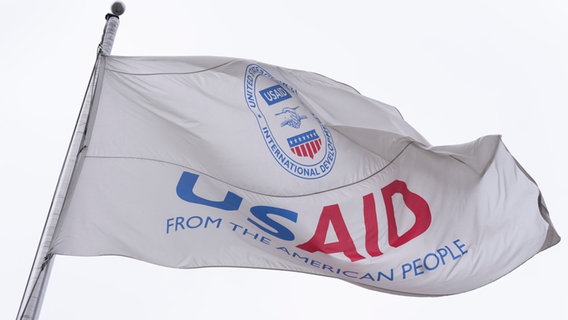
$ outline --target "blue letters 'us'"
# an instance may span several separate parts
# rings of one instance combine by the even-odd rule
[[[193,190],[199,176],[199,175],[188,172],[183,172],[177,185],[176,192],[179,197],[187,202],[199,204],[224,210],[231,211],[238,210],[242,202],[242,198],[236,194],[229,191],[225,196],[224,200],[220,201],[214,201],[203,198],[195,194]]]
[[[290,241],[295,239],[294,233],[289,229],[280,223],[272,219],[271,216],[281,217],[296,224],[298,216],[296,212],[282,208],[258,205],[250,208],[251,213],[258,221],[251,218],[247,218],[248,221],[265,232],[273,236],[283,240]],[[198,179],[199,175],[188,172],[183,172],[177,185],[176,190],[178,197],[185,201],[228,211],[233,211],[238,210],[242,202],[243,198],[234,193],[228,191],[225,196],[224,200],[220,201],[209,200],[196,195],[193,190]]]

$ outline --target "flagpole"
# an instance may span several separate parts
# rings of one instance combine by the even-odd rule
[[[106,20],[107,20],[99,49],[101,50],[103,55],[110,55],[113,46],[114,40],[119,24],[119,16],[123,14],[125,10],[125,7],[123,3],[119,1],[112,3],[111,10],[112,13],[106,14]]]
[[[125,5],[121,2],[114,2],[111,7],[111,13],[106,15],[106,22],[101,41],[98,47],[96,62],[91,75],[81,108],[59,177],[52,201],[28,279],[21,302],[16,320],[34,320],[38,319],[50,272],[54,262],[54,258],[50,251],[52,239],[64,204],[65,198],[78,157],[83,149],[84,136],[94,92],[96,86],[101,56],[110,55],[119,24],[119,16],[125,12]]]

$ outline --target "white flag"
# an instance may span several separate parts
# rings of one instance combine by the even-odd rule
[[[433,147],[403,119],[395,108],[365,97],[351,87],[316,74],[237,59],[192,57],[182,58],[148,58],[102,57],[96,92],[90,112],[84,140],[50,248],[50,253],[81,256],[122,255],[161,265],[180,268],[227,266],[289,270],[333,277],[378,290],[409,295],[447,295],[471,290],[496,280],[539,252],[559,242],[536,184],[508,153],[499,136],[488,136],[464,145]]]

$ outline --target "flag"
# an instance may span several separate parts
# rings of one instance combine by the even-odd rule
[[[341,279],[370,289],[406,295],[447,295],[468,291],[492,282],[560,240],[553,227],[537,185],[508,152],[499,136],[487,136],[466,144],[450,146],[433,146],[405,121],[396,108],[363,96],[351,87],[317,74],[239,59],[212,57],[127,57],[101,56],[94,90],[77,158],[48,251],[49,256],[56,254],[82,256],[119,255],[169,267],[186,268],[223,266],[260,268],[302,272]]]

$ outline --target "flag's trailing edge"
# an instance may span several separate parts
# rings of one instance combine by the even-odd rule
[[[487,136],[463,145],[433,147],[401,117],[395,108],[365,97],[348,86],[316,74],[238,59],[206,57],[125,57],[103,56],[99,68],[97,86],[78,158],[48,253],[85,256],[121,255],[161,265],[180,268],[227,266],[289,270],[333,277],[376,290],[408,295],[449,295],[471,290],[492,282],[560,240],[551,223],[537,185],[516,162],[498,136]]]

